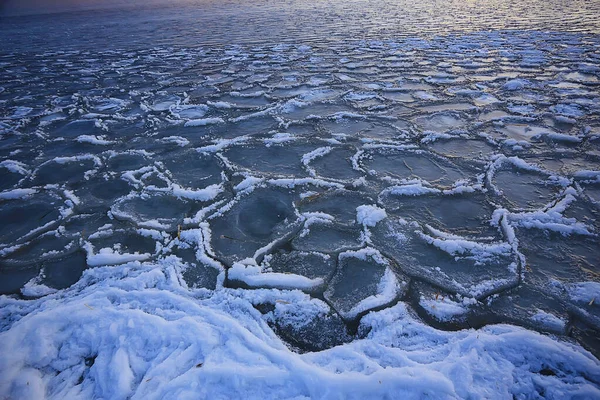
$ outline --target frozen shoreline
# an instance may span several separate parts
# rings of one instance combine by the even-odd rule
[[[191,290],[181,285],[180,264],[173,256],[158,264],[135,262],[116,267],[100,267],[86,271],[81,281],[71,288],[31,301],[0,298],[3,331],[0,335],[0,395],[10,398],[92,398],[131,399],[204,397],[217,399],[234,397],[295,399],[306,398],[424,398],[449,399],[473,396],[491,399],[544,397],[549,399],[570,397],[593,398],[600,396],[600,362],[580,347],[521,328],[505,325],[492,325],[482,329],[453,332],[438,331],[419,322],[401,304],[366,316],[361,325],[371,330],[365,338],[324,351],[299,355],[287,349],[265,322],[265,317],[251,303],[268,301],[309,305],[310,301],[302,293],[265,290],[254,294],[248,291],[224,289],[210,293],[204,290]]]

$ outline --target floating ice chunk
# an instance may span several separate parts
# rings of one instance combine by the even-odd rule
[[[288,273],[300,275],[312,279],[321,278],[322,282],[329,280],[333,273],[336,265],[335,258],[329,255],[318,252],[313,252],[293,251],[287,252],[282,250],[265,256],[263,263],[263,268],[267,269],[271,272]]]
[[[457,136],[446,133],[441,133],[433,131],[424,131],[423,133],[424,137],[421,139],[421,143],[427,144],[432,143],[440,139],[450,139],[457,138],[455,137]]]
[[[496,221],[499,214],[505,215],[511,225],[531,229],[540,229],[554,231],[566,236],[573,234],[584,235],[593,235],[592,228],[581,222],[576,221],[574,218],[565,218],[562,214],[569,205],[577,199],[569,188],[565,192],[565,196],[553,205],[545,208],[546,209],[528,212],[514,213],[505,213],[505,210],[496,210],[491,221]]]
[[[332,147],[328,146],[324,147],[321,147],[314,150],[302,156],[302,160],[303,164],[307,166],[309,162],[319,157],[321,157],[329,153],[332,149]]]
[[[350,92],[344,96],[344,98],[350,101],[359,101],[372,99],[377,98],[377,94],[372,92],[368,93],[362,92]]]
[[[251,92],[247,92],[241,93],[243,92],[233,91],[228,94],[235,97],[249,98],[256,97],[261,97],[265,95],[267,93],[263,90],[256,90],[258,91]]]
[[[25,164],[21,162],[12,160],[4,160],[0,162],[0,167],[9,170],[10,172],[19,174],[24,175],[28,175],[30,172]]]
[[[356,208],[357,214],[356,218],[358,223],[364,226],[369,227],[373,227],[380,221],[387,217],[386,211],[385,210],[374,205],[362,205]]]
[[[222,101],[213,102],[211,101],[207,101],[207,104],[212,107],[219,109],[230,109],[234,107],[235,106],[231,103]]]
[[[275,186],[290,188],[294,188],[298,186],[309,185],[314,185],[319,187],[330,188],[336,188],[341,189],[345,187],[341,184],[336,182],[331,182],[326,180],[313,178],[281,178],[277,179],[272,179],[268,180],[268,183]]]
[[[544,132],[533,137],[535,138],[539,138],[544,137],[556,142],[575,143],[579,143],[583,140],[580,137],[571,135],[558,133],[554,132]]]
[[[446,322],[456,318],[469,312],[469,306],[474,303],[476,303],[476,300],[468,297],[461,302],[455,301],[446,296],[445,297],[439,296],[436,298],[427,298],[424,296],[420,296],[419,305],[429,314],[434,317],[439,321]]]
[[[362,114],[343,111],[339,112],[337,112],[329,116],[329,118],[337,122],[341,122],[347,119],[364,119],[367,117],[366,116]]]
[[[137,253],[119,253],[111,248],[103,248],[98,251],[98,253],[94,253],[93,247],[89,244],[85,248],[87,252],[87,264],[92,267],[123,264],[134,261],[143,261],[148,259],[152,256],[147,253],[141,254]]]
[[[222,124],[225,122],[222,118],[216,117],[211,118],[197,119],[192,119],[185,122],[184,126],[187,127],[207,126],[208,125]]]
[[[174,230],[182,220],[185,214],[189,211],[190,205],[190,201],[184,200],[185,196],[196,197],[200,199],[211,198],[220,187],[215,187],[197,192],[175,187],[181,196],[179,197],[171,196],[170,192],[174,188],[169,188],[165,189],[165,193],[150,194],[146,193],[140,194],[133,193],[120,199],[113,204],[110,211],[110,215],[119,220],[128,221],[133,223],[138,227],[143,227],[161,230]],[[160,209],[160,214],[155,211]]]
[[[107,145],[115,143],[113,142],[115,141],[106,140],[103,136],[87,135],[79,135],[75,140],[80,143],[86,143],[100,145]]]
[[[14,111],[10,118],[15,119],[20,119],[25,117],[33,111],[33,108],[29,107],[22,106],[14,107]]]
[[[169,108],[170,113],[175,117],[179,119],[192,120],[197,121],[203,118],[207,112],[209,108],[205,105],[177,105]],[[196,126],[195,124],[191,126]]]
[[[121,99],[112,97],[108,98],[101,98],[97,98],[91,99],[90,104],[91,102],[92,108],[96,111],[100,112],[111,111],[118,111],[122,109],[127,106],[130,102],[126,100]]]
[[[263,141],[268,148],[274,144],[280,144],[288,142],[297,140],[299,138],[287,132],[279,132],[274,134],[271,138],[267,138],[263,140]]]
[[[263,253],[298,227],[298,219],[293,207],[291,194],[287,191],[275,188],[257,188],[253,190],[239,192],[236,198],[209,217],[212,240],[212,247],[220,260],[230,265],[242,259],[257,256]]]
[[[445,112],[439,112],[434,114],[421,116],[416,118],[415,121],[421,127],[424,132],[434,132],[441,133],[462,128],[465,125],[466,119],[456,112],[451,112],[447,111]]]
[[[393,302],[405,287],[406,282],[400,283],[390,268],[389,263],[375,248],[365,248],[357,251],[348,251],[339,255],[339,262],[338,271],[334,276],[325,293],[325,297],[340,314],[343,318],[351,320],[372,309],[384,306]]]
[[[577,179],[586,181],[591,182],[600,182],[600,171],[588,170],[581,170],[576,172],[575,171],[574,177]]]
[[[534,113],[535,113],[536,109],[535,106],[531,105],[512,105],[508,107],[509,111],[516,114],[526,115],[530,115]]]
[[[218,196],[223,190],[223,184],[214,184],[202,189],[194,189],[184,188],[177,184],[173,184],[171,189],[174,196],[181,198],[185,198],[198,201],[207,201],[212,200]]]
[[[252,177],[254,176],[249,176],[244,179],[244,180],[234,187],[235,192],[239,192],[244,191],[254,187],[264,182],[264,178]]]
[[[214,143],[213,145],[209,145],[198,148],[197,149],[198,152],[206,152],[208,153],[213,152],[217,152],[226,148],[230,146],[247,142],[249,140],[249,136],[239,136],[232,139],[217,139],[213,141]]]
[[[290,100],[289,100],[285,103],[279,108],[282,113],[286,114],[290,114],[296,110],[300,108],[304,108],[308,106],[310,104],[307,102],[301,101],[296,99],[292,99]]]
[[[279,273],[268,272],[264,273],[261,271],[261,267],[254,265],[245,265],[241,263],[234,263],[232,267],[228,270],[228,279],[241,281],[252,287],[276,288],[283,289],[296,289],[308,291],[312,290],[324,284],[323,279],[319,278],[311,279],[297,274]]]
[[[102,162],[100,158],[92,154],[82,154],[84,155],[71,156],[61,157],[57,157],[47,162],[54,162],[58,164],[62,164],[73,163],[83,161],[92,161],[97,167],[102,166]]]
[[[423,185],[423,182],[417,181],[413,183],[408,183],[404,185],[392,186],[388,188],[383,190],[380,196],[390,195],[399,196],[420,196],[432,194],[437,194],[442,193],[440,189],[428,187]]]
[[[324,85],[330,82],[330,79],[327,77],[311,76],[309,80],[306,83],[307,85],[316,87]]]
[[[506,139],[501,143],[505,146],[508,146],[512,148],[513,151],[518,151],[526,149],[530,147],[531,147],[531,143],[527,141],[523,140],[510,139]]]
[[[562,332],[564,331],[566,325],[566,321],[554,315],[541,310],[537,310],[539,311],[531,317],[531,320],[537,323],[542,326],[542,328],[548,329],[553,331]]]
[[[516,156],[510,157],[500,154],[501,155],[494,156],[492,161],[488,164],[486,174],[486,180],[488,185],[498,194],[502,194],[501,190],[495,185],[493,180],[496,173],[501,169],[504,164],[511,164],[517,168],[527,171],[538,172],[544,171],[538,166],[534,164],[529,163],[522,159]]]
[[[183,137],[179,136],[169,136],[161,139],[162,142],[175,144],[181,147],[185,147],[186,146],[190,143],[189,140]]]
[[[319,224],[324,225],[331,224],[334,222],[335,218],[332,216],[323,212],[307,212],[300,214],[304,219],[304,229],[300,232],[299,237],[302,238],[306,236],[310,233],[310,229],[312,225]]]
[[[180,104],[181,98],[177,96],[173,95],[169,95],[167,96],[163,96],[158,98],[151,106],[147,106],[142,103],[142,108],[148,108],[154,111],[160,112],[169,110],[173,106]]]
[[[559,114],[572,118],[581,117],[585,115],[585,113],[578,104],[558,104],[557,105],[550,107],[550,111]]]
[[[473,184],[465,180],[457,180],[453,185],[452,189],[446,189],[442,191],[444,195],[453,195],[469,193],[473,193],[477,191],[482,191],[484,186],[480,183]]]
[[[479,263],[483,264],[493,258],[500,256],[510,256],[512,252],[512,247],[508,242],[494,243],[479,243],[465,238],[440,231],[430,226],[426,225],[427,229],[431,232],[432,236],[427,235],[423,233],[418,233],[426,242],[455,257],[464,256],[473,257]]]
[[[513,79],[508,81],[501,87],[505,90],[512,91],[522,90],[523,89],[531,86],[531,82],[525,79]]]
[[[385,249],[386,255],[393,258],[401,270],[407,274],[432,283],[446,291],[476,298],[483,298],[488,295],[517,285],[518,281],[516,252],[509,243],[498,241],[494,242],[488,237],[476,239],[445,233],[427,235],[418,230],[417,222],[397,221],[389,218],[372,229],[372,242],[379,248]]]
[[[301,159],[302,162],[312,176],[316,176],[316,171],[308,165],[310,162],[315,159],[326,155],[332,151],[332,146],[324,146],[326,147],[321,147],[303,155]]]
[[[166,232],[153,229],[150,229],[140,228],[135,231],[141,236],[151,238],[157,241],[162,241],[170,237]],[[91,235],[89,238],[92,239]]]
[[[476,106],[484,106],[492,104],[499,103],[500,101],[495,97],[489,94],[482,94],[482,95],[473,99],[474,102]]]
[[[1,192],[0,193],[0,199],[5,200],[9,200],[20,199],[25,198],[34,194],[37,193],[37,189],[23,188],[21,189],[14,189]]]
[[[436,96],[432,94],[425,91],[417,91],[413,93],[412,92],[412,96],[418,99],[432,101],[436,101],[440,99]]]

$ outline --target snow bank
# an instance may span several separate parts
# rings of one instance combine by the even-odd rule
[[[370,313],[363,318],[362,326],[370,331],[366,338],[328,350],[300,355],[289,350],[273,332],[248,298],[238,295],[247,291],[220,290],[207,297],[181,286],[180,261],[171,256],[158,265],[133,263],[116,267],[103,267],[85,271],[81,281],[67,290],[29,301],[0,297],[1,320],[0,347],[0,396],[8,398],[109,398],[113,399],[210,398],[214,399],[249,398],[305,399],[312,398],[376,399],[385,398],[418,399],[422,398],[445,399],[478,398],[495,399],[536,397],[541,392],[547,398],[599,398],[600,363],[582,348],[521,328],[505,325],[452,332],[438,331],[417,321],[402,303],[382,311]],[[284,294],[273,290],[273,296]]]

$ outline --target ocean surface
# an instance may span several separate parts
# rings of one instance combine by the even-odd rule
[[[7,2],[0,12],[0,352],[0,397],[16,398],[229,398],[236,396],[255,398],[599,398],[600,390],[600,1],[575,1],[254,1],[232,0],[48,5]]]

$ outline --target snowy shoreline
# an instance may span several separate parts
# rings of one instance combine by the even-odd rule
[[[0,298],[3,331],[0,335],[0,395],[10,398],[106,398],[117,399],[184,398],[193,397],[220,399],[236,397],[293,399],[312,398],[366,399],[370,398],[447,399],[474,397],[492,399],[515,398],[597,398],[600,394],[600,362],[581,347],[521,328],[508,325],[496,325],[455,332],[443,332],[427,326],[415,319],[403,304],[366,315],[361,323],[370,330],[366,338],[316,353],[296,354],[287,348],[268,326],[263,315],[252,305],[254,301],[307,303],[307,296],[294,291],[262,290],[259,299],[249,291],[224,289],[209,293],[204,290],[192,290],[182,285],[181,264],[175,257],[169,257],[159,264],[134,262],[116,267],[103,267],[87,270],[81,281],[72,287],[36,300],[17,300],[6,297]]]

